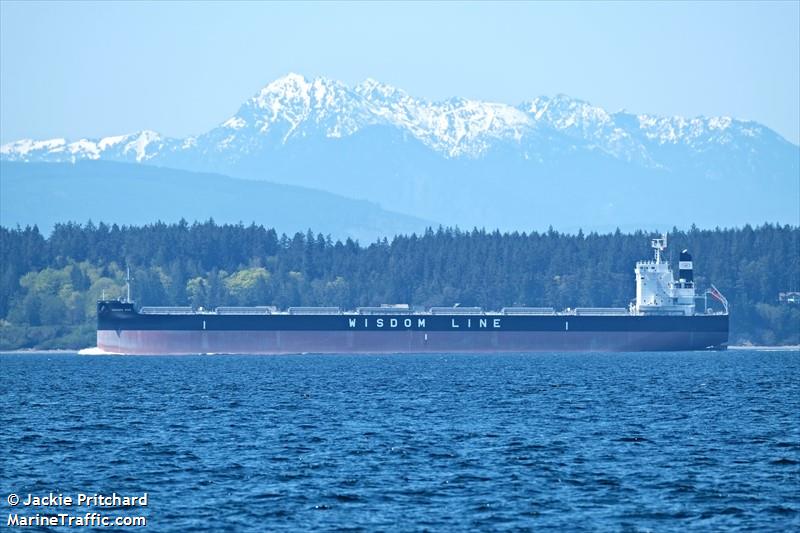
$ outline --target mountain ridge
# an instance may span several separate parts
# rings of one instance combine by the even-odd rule
[[[481,136],[509,135],[518,139],[524,133],[531,133],[538,127],[547,127],[576,136],[579,130],[584,139],[602,139],[601,134],[611,138],[631,136],[631,121],[644,137],[660,144],[681,142],[688,144],[707,135],[706,142],[729,142],[730,130],[753,137],[772,133],[775,138],[793,146],[790,142],[769,128],[754,121],[735,119],[729,116],[664,116],[645,113],[631,114],[623,111],[611,113],[586,101],[559,94],[553,97],[540,96],[515,105],[456,97],[441,101],[432,101],[412,97],[403,90],[369,78],[351,88],[340,82],[321,77],[309,81],[300,75],[291,73],[266,85],[240,107],[237,113],[206,133],[182,138],[169,138],[150,130],[93,139],[84,138],[74,141],[58,138],[44,140],[22,139],[4,144],[0,149],[1,159],[32,161],[47,154],[52,162],[73,162],[77,160],[99,158],[110,149],[110,157],[120,157],[113,149],[124,143],[123,156],[133,155],[138,163],[156,158],[162,146],[174,151],[188,150],[196,146],[199,139],[221,129],[232,132],[255,126],[262,135],[278,122],[285,121],[292,126],[282,140],[286,143],[302,123],[312,120],[317,125],[328,126],[325,135],[338,138],[370,125],[390,125],[403,127],[420,140],[450,157],[481,156],[481,146],[467,151],[458,142]],[[617,117],[627,125],[628,129],[617,123]],[[216,147],[223,148],[229,143],[219,142]]]
[[[2,161],[0,165],[0,225],[11,227],[17,224],[23,226],[36,224],[45,233],[49,233],[55,224],[70,221],[82,223],[88,221],[124,224],[148,224],[156,221],[175,222],[183,218],[193,221],[213,219],[221,223],[256,223],[268,225],[288,234],[311,230],[338,239],[352,238],[365,243],[393,234],[420,233],[437,223],[381,209],[377,204],[345,198],[326,192],[295,186],[232,178],[227,176],[124,163],[99,161],[80,161],[74,164],[52,163],[23,163]]]
[[[0,147],[0,160],[38,162],[119,161],[222,174],[308,187],[375,202],[390,210],[453,225],[521,229],[555,227],[646,226],[665,220],[708,226],[780,221],[797,223],[800,163],[800,149],[763,124],[726,117],[688,117],[612,112],[566,95],[534,98],[515,106],[456,97],[437,102],[414,97],[398,88],[370,79],[351,87],[334,80],[289,74],[264,86],[241,105],[235,114],[205,133],[180,139],[164,137],[148,129],[128,135],[73,141],[63,139],[14,141]]]

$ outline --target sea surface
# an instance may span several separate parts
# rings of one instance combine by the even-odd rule
[[[88,356],[72,354],[0,354],[0,518],[5,529],[9,515],[86,514],[87,508],[9,506],[7,495],[148,494],[147,507],[88,508],[104,515],[145,515],[148,526],[124,531],[269,531],[294,530],[401,531],[537,530],[570,531],[800,530],[800,351],[732,350],[718,353],[688,353],[336,356]]]

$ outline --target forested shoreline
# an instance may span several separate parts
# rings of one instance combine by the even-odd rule
[[[132,295],[139,305],[188,305],[207,308],[223,305],[334,305],[345,309],[384,303],[406,303],[422,307],[459,304],[494,309],[512,305],[546,306],[555,308],[600,306],[626,307],[635,295],[633,268],[636,261],[651,257],[650,232],[568,235],[554,231],[525,233],[441,228],[364,245],[348,239],[342,242],[312,231],[286,236],[259,225],[219,225],[210,220],[205,222],[127,226],[68,223],[57,225],[50,236],[43,236],[36,227],[0,228],[1,269],[0,276],[0,350],[27,348],[82,348],[94,344],[95,301],[102,296],[115,297],[123,295],[125,271],[128,266],[134,279]],[[752,228],[670,231],[667,256],[675,266],[679,250],[687,247],[694,255],[695,277],[699,290],[714,283],[731,301],[731,343],[800,344],[800,306],[779,302],[778,293],[800,290],[800,227],[767,224]]]

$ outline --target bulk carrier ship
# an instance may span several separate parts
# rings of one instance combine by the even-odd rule
[[[728,302],[713,285],[698,297],[694,285],[692,258],[687,250],[680,252],[678,278],[662,255],[668,242],[664,235],[652,241],[654,260],[636,262],[636,297],[628,308],[569,308],[561,312],[549,307],[509,307],[493,312],[476,307],[434,307],[422,312],[403,304],[362,307],[352,311],[343,311],[336,307],[290,307],[284,312],[272,307],[219,307],[212,311],[187,307],[137,307],[130,299],[130,279],[127,299],[97,301],[97,347],[104,352],[123,354],[187,354],[396,353],[456,352],[629,351],[723,350],[727,348],[729,328]],[[707,298],[709,294],[724,306],[721,312],[709,312]],[[697,301],[706,302],[702,312],[698,312]]]

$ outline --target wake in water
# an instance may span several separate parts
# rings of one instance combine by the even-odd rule
[[[82,349],[78,351],[78,355],[122,355],[114,352],[108,352],[101,349],[95,346],[96,347],[91,347]]]

